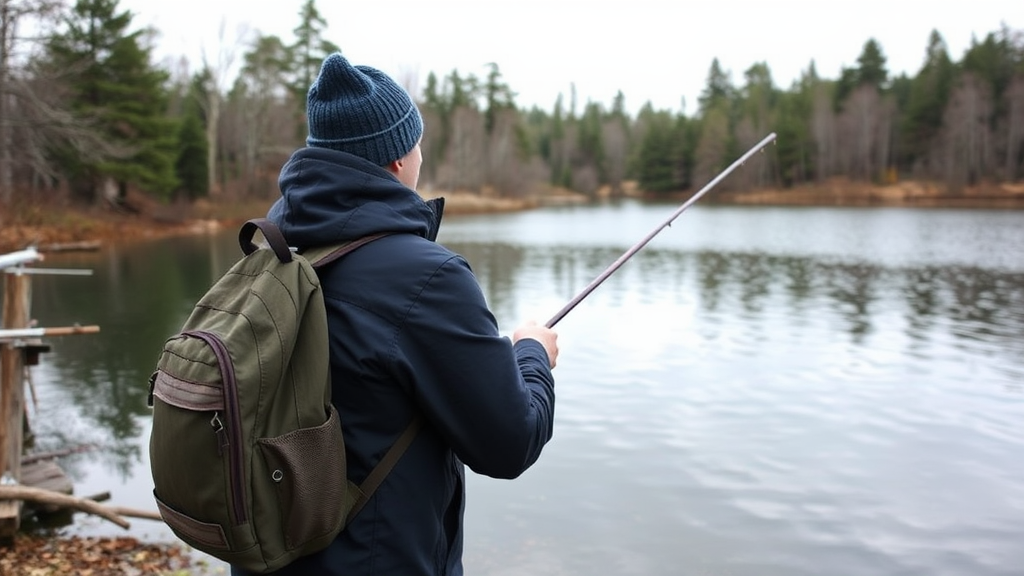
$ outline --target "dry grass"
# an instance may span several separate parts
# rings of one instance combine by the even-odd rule
[[[956,189],[930,182],[907,181],[889,185],[881,186],[835,178],[822,183],[799,186],[791,189],[762,190],[747,192],[725,192],[713,193],[708,196],[708,202],[765,205],[864,206],[984,208],[1011,209],[1024,209],[1024,185],[1004,184],[982,184]]]
[[[48,246],[90,242],[108,243],[163,237],[170,235],[208,233],[237,225],[246,219],[265,214],[271,201],[199,201],[189,204],[161,204],[139,196],[130,196],[124,207],[76,207],[65,204],[41,203],[0,206],[0,253],[36,246],[43,250]],[[763,190],[748,192],[717,191],[707,196],[705,202],[763,205],[889,206],[1024,209],[1024,184],[981,185],[953,191],[932,183],[904,182],[888,186],[878,186],[835,179],[824,183],[781,190]],[[494,195],[454,191],[424,193],[424,198],[445,197],[445,214],[452,215],[528,210],[546,204],[584,201],[581,195],[564,190],[545,189],[532,196],[520,198],[502,198]]]
[[[84,207],[53,203],[21,204],[0,207],[0,254],[34,246],[44,251],[58,247],[84,243],[110,243],[151,239],[175,235],[217,232],[223,228],[237,226],[247,219],[264,215],[272,202],[266,201],[217,201],[201,200],[191,204],[160,204],[144,198],[130,197],[123,208],[115,209],[111,207]],[[446,193],[445,214],[464,214],[523,210],[537,206],[536,200],[492,198],[466,193]]]

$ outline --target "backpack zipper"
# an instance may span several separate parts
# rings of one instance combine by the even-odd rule
[[[207,331],[197,330],[184,332],[183,335],[199,338],[208,344],[214,352],[220,366],[225,400],[225,415],[227,423],[229,462],[229,479],[231,488],[233,512],[236,525],[247,523],[245,508],[245,494],[242,447],[242,435],[237,383],[233,367],[228,350],[217,335]],[[222,449],[223,439],[217,449]]]

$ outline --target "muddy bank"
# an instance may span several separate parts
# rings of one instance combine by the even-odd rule
[[[44,204],[28,206],[0,206],[0,254],[33,246],[44,252],[94,248],[108,243],[131,242],[180,235],[211,233],[238,226],[247,219],[265,215],[270,205],[270,201],[242,202],[218,202],[202,201],[189,206],[175,205],[160,205],[134,198],[126,208],[100,207],[77,207],[65,205]],[[445,213],[449,215],[525,210],[536,207],[539,202],[529,199],[488,198],[470,194],[444,194],[446,201]]]
[[[727,204],[793,206],[866,206],[944,208],[996,209],[1024,209],[1024,184],[983,184],[955,190],[938,184],[919,182],[904,182],[883,186],[852,182],[842,179],[836,179],[824,183],[787,189],[765,190],[742,192],[710,192],[706,198],[708,203]]]
[[[161,205],[139,198],[130,198],[128,205],[117,209],[109,207],[80,208],[58,205],[0,206],[0,254],[33,246],[43,251],[83,248],[110,243],[151,239],[175,235],[209,233],[238,226],[246,219],[264,215],[271,202],[221,202],[201,201],[191,205]],[[800,206],[876,206],[989,209],[1024,209],[1024,184],[1004,184],[982,185],[952,191],[935,184],[909,182],[878,186],[837,179],[825,183],[788,189],[733,192],[726,190],[713,190],[700,201],[713,204]],[[565,191],[546,190],[544,195],[520,198],[506,198],[466,193],[426,193],[424,197],[444,196],[446,201],[445,215],[457,215],[525,210],[544,205],[586,201],[583,196]],[[642,196],[631,187],[626,189],[630,196]]]

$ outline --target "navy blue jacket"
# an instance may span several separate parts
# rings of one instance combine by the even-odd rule
[[[296,151],[281,171],[282,196],[268,212],[293,247],[303,248],[350,240],[381,231],[397,233],[374,241],[320,271],[331,332],[332,397],[342,420],[350,480],[360,483],[417,413],[426,422],[413,443],[359,515],[326,550],[301,559],[278,573],[302,575],[462,575],[464,463],[477,473],[498,478],[515,478],[532,465],[553,433],[554,383],[544,348],[535,340],[523,339],[514,346],[499,331],[477,281],[465,259],[435,242],[443,202],[426,203],[386,170],[351,154],[311,147]]]

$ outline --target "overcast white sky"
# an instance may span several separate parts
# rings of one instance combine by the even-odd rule
[[[373,65],[399,78],[416,77],[421,87],[430,71],[446,76],[452,69],[485,77],[487,62],[496,62],[522,107],[535,104],[549,111],[560,93],[567,98],[574,83],[580,106],[588,100],[610,104],[617,91],[622,90],[631,113],[649,100],[659,109],[679,110],[684,96],[692,114],[714,57],[740,86],[744,71],[754,63],[766,61],[778,86],[786,89],[814,59],[820,76],[837,79],[842,66],[853,66],[865,42],[872,37],[881,44],[891,73],[915,74],[922,64],[930,31],[935,28],[943,35],[953,59],[959,61],[974,35],[979,41],[1005,24],[1012,30],[1024,30],[1024,2],[1018,0],[706,0],[699,2],[637,0],[317,0],[317,7],[328,24],[328,36],[353,63]],[[235,45],[239,27],[277,35],[291,43],[303,0],[122,0],[119,6],[135,13],[135,25],[151,25],[161,31],[158,58],[184,55],[198,63],[204,50],[214,60],[218,49],[218,30],[224,22],[227,46]]]

